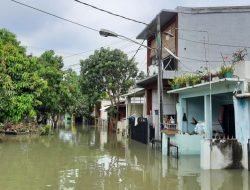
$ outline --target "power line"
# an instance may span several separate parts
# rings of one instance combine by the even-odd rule
[[[51,13],[37,8],[21,2],[14,0],[9,0],[11,1],[18,4],[32,9],[40,12],[54,17],[62,20],[88,29],[94,31],[98,32],[100,31],[96,29],[82,24],[76,22],[68,19],[66,18],[61,17]],[[113,13],[96,7],[86,3],[76,0],[75,0],[76,2],[89,6],[98,10],[103,11],[109,14],[110,14],[132,21],[142,24],[147,25],[146,23],[129,18],[116,14]],[[84,52],[76,53],[71,55],[65,56],[63,57],[66,58],[71,57],[86,53],[91,52],[96,50],[89,50]],[[139,47],[138,49],[140,49]]]
[[[138,48],[137,50],[131,59],[132,60],[133,60],[141,48],[145,40],[146,39],[144,39],[141,44]]]
[[[115,44],[119,44],[117,43],[113,43],[111,44],[110,44],[93,49],[89,50],[88,50],[81,52],[66,56],[62,57],[65,59],[72,57],[81,55],[86,53],[93,52],[96,50],[98,50],[102,48],[102,47],[105,48],[103,47],[108,47]],[[116,49],[125,49],[135,45],[137,44],[133,44],[129,43],[131,44],[127,46],[124,46]],[[120,43],[124,41],[120,41],[119,43]]]
[[[193,58],[187,57],[180,57],[180,58],[194,61],[205,62],[221,62],[223,61],[215,60],[205,60]]]
[[[50,48],[41,47],[33,46],[24,44],[20,44],[27,49],[29,48],[30,49],[35,50],[33,49],[41,51],[47,51],[52,50],[57,54],[62,55],[66,55],[64,54],[69,55],[70,55],[74,52],[67,52],[63,50],[56,49]]]
[[[100,31],[96,29],[82,24],[76,22],[68,19],[66,18],[61,17],[43,10],[37,8],[26,4],[15,0],[9,0],[11,1],[18,4],[32,9],[40,12],[54,17],[65,21],[79,26],[93,31],[98,32]]]
[[[140,50],[145,49],[145,47],[141,47],[135,50],[132,50],[124,53],[129,54],[136,52],[134,56],[132,57],[136,56],[136,55]],[[65,65],[66,69],[67,68],[73,67],[80,66],[80,63],[76,63],[78,64]],[[132,60],[132,59],[131,58],[131,60]]]
[[[145,47],[141,47],[135,50],[132,50],[128,52],[124,52],[127,54],[130,54],[136,52],[134,56],[132,57],[136,56],[136,55],[140,50],[145,49]]]
[[[147,26],[148,26],[148,24],[144,22],[129,18],[118,14],[114,13],[111,12],[97,7],[93,5],[91,5],[87,3],[77,0],[73,0],[79,3],[95,9],[109,14],[114,16],[118,17],[131,21],[141,24],[143,24]]]
[[[188,72],[192,72],[193,74],[194,71],[183,63],[184,62],[180,61],[178,62],[186,69],[187,69]]]
[[[250,49],[250,46],[238,45],[223,44],[217,43],[211,43],[199,41],[192,40],[179,37],[180,38],[177,38],[182,40],[191,42],[196,43],[209,45],[218,46],[230,47],[237,48],[243,48]]]

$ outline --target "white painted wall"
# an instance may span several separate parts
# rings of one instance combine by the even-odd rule
[[[128,110],[128,116],[132,115],[133,114],[137,115],[138,116],[143,116],[143,111],[144,105],[142,104],[134,103],[130,103],[129,105],[128,103],[129,110],[128,108],[129,112]]]
[[[182,155],[199,155],[201,151],[201,149],[200,142],[203,137],[202,135],[197,135],[181,134],[171,135],[169,136],[165,134],[163,134],[162,139],[162,153],[163,155],[167,155],[167,138],[170,137],[170,142],[178,146],[179,148],[179,154]]]
[[[159,110],[158,95],[158,94],[157,90],[152,90],[152,112],[153,126],[155,126],[155,137],[156,139],[160,139],[160,132],[159,119],[159,115],[157,115],[155,114],[155,110]],[[163,96],[163,114],[172,115],[176,114],[176,99],[175,95],[170,94],[172,95],[165,93],[164,91]]]
[[[238,99],[234,98],[235,117],[235,129],[236,137],[242,144],[246,144],[247,143],[249,138],[250,138],[250,101],[248,98],[244,99]]]
[[[163,114],[172,115],[176,114],[176,96],[172,94],[167,94],[165,91],[163,94]]]
[[[100,118],[103,120],[107,120],[108,119],[108,115],[106,110],[101,110],[100,113]],[[112,103],[108,100],[101,100],[101,109],[111,104]]]
[[[191,41],[205,42],[211,44],[225,44],[238,45],[244,47],[250,44],[249,32],[250,24],[249,20],[250,18],[250,11],[244,12],[236,12],[226,13],[224,10],[224,13],[204,13],[200,14],[192,13],[188,8],[186,9],[179,6],[178,21],[179,27],[178,34],[178,55],[182,61],[178,66],[180,72],[190,71],[195,71],[202,66],[206,66],[206,63],[198,60],[205,60],[206,56],[212,69],[219,67],[222,63],[221,53],[224,56],[230,56],[233,52],[237,51],[240,47],[230,47],[226,46],[210,45],[202,43],[196,43]],[[187,9],[189,13],[184,13]],[[200,32],[198,31],[209,31],[207,32]],[[249,56],[245,58],[248,60]]]
[[[246,79],[246,80],[250,81],[250,61],[243,61],[241,62],[237,62],[239,63],[235,64],[235,69],[234,74],[242,79]]]
[[[241,144],[242,144],[243,150],[243,154],[242,165],[245,167],[243,168],[248,168],[248,160],[247,147],[248,139],[250,139],[250,102],[249,98],[242,99],[238,99],[234,98],[235,117],[235,129],[236,137]]]

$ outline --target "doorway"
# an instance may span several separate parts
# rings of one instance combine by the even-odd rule
[[[230,105],[225,105],[223,106],[224,110],[222,127],[225,135],[225,137],[233,138],[231,137],[235,138],[235,123],[234,112],[234,108],[233,104],[228,104]]]

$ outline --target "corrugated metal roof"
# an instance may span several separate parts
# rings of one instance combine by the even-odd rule
[[[144,94],[145,89],[143,88],[134,88],[136,89],[132,89],[132,91],[126,94],[122,95],[123,97],[136,96],[143,96]]]
[[[148,77],[142,80],[136,82],[136,85],[139,87],[145,87],[149,84],[157,81],[157,79],[158,75],[154,75],[149,77]]]

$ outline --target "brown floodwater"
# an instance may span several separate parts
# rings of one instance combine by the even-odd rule
[[[76,128],[58,129],[53,135],[41,137],[39,136],[0,136],[0,190],[88,190],[155,190],[194,190],[198,189],[207,190],[245,190],[250,189],[249,181],[249,172],[245,170],[201,170],[199,166],[199,156],[181,156],[179,160],[162,156],[160,151],[143,144],[123,138],[121,134],[108,134],[104,128],[98,128],[87,126],[77,126]]]

